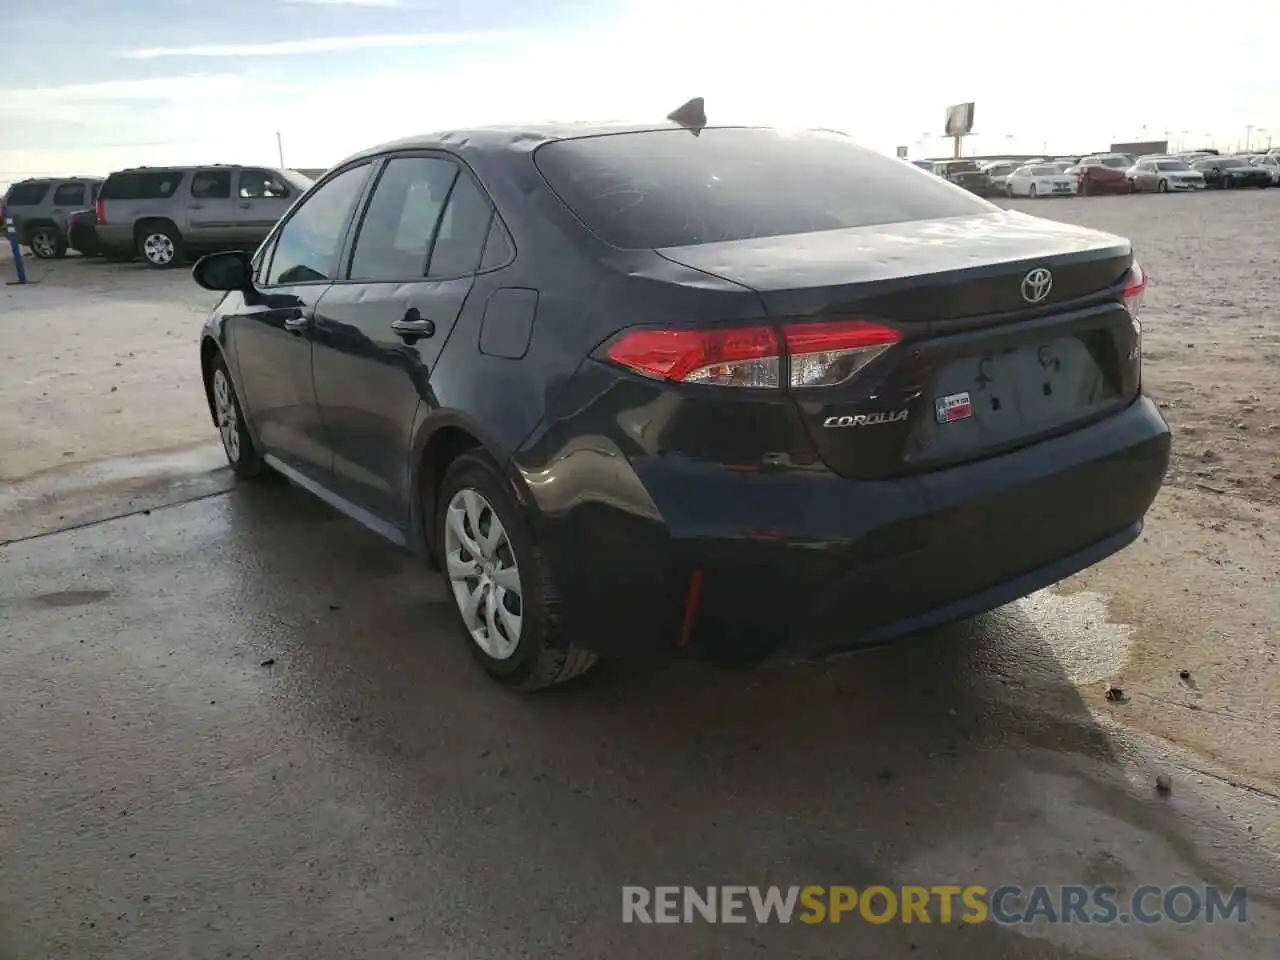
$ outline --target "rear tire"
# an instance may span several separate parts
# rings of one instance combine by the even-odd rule
[[[436,517],[436,542],[446,585],[454,600],[467,647],[493,680],[524,691],[536,691],[571,679],[591,668],[598,656],[572,645],[560,630],[559,593],[546,556],[534,541],[527,519],[497,467],[485,455],[470,451],[457,458],[448,469],[438,495]]]
[[[157,269],[172,269],[181,265],[186,261],[183,240],[180,232],[172,222],[161,220],[152,220],[139,224],[136,231],[137,251],[150,267]]]

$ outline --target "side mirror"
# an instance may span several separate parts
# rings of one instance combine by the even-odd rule
[[[250,255],[243,251],[230,251],[210,254],[201,257],[193,268],[192,274],[196,283],[204,289],[222,292],[251,290],[253,273]]]

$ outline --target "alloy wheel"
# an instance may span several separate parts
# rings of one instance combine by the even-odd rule
[[[520,573],[508,534],[492,505],[475,488],[463,488],[454,495],[447,507],[444,528],[444,549],[447,574],[466,629],[481,650],[494,660],[506,660],[514,655],[519,645],[523,615],[523,603]]]
[[[31,246],[33,252],[39,259],[51,259],[55,257],[57,250],[57,243],[56,238],[51,230],[47,228],[41,228],[32,235]]]
[[[241,452],[238,414],[231,385],[222,369],[215,369],[213,376],[213,388],[215,412],[221,437],[227,457],[233,465],[239,461]]]
[[[158,265],[167,265],[173,261],[175,254],[175,246],[171,237],[162,233],[152,233],[145,236],[143,246],[144,255],[149,262]]]

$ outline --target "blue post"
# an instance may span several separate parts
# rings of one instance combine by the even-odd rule
[[[18,284],[27,284],[27,279],[24,262],[18,237],[12,219],[6,219],[5,228],[12,252],[16,270]]]

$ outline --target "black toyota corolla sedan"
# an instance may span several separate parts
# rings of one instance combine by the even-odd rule
[[[424,551],[448,581],[468,646],[494,678],[530,690],[580,674],[599,656],[685,655],[732,662],[829,655],[995,608],[1094,564],[1136,539],[1170,461],[1170,430],[1141,389],[1141,305],[1146,282],[1127,239],[1005,211],[944,180],[831,133],[671,127],[564,125],[458,131],[391,142],[335,166],[293,206],[257,252],[211,254],[194,268],[198,283],[226,294],[205,327],[200,355],[210,408],[235,472],[246,479],[272,469],[398,544]]]

